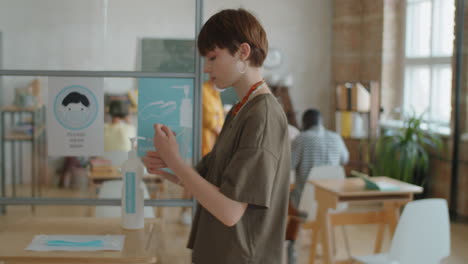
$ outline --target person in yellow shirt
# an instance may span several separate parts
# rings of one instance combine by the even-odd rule
[[[220,132],[224,122],[224,116],[223,107],[221,99],[220,94],[216,89],[214,85],[211,81],[207,81],[203,84],[202,93],[202,117],[203,121],[202,128],[202,157],[209,153],[212,149]]]
[[[128,105],[121,101],[111,101],[109,104],[109,113],[111,117],[111,122],[105,124],[104,129],[104,147],[106,152],[117,151],[123,151],[128,152],[131,148],[131,143],[129,139],[136,136],[136,128],[129,121],[128,114],[129,116],[129,109]]]

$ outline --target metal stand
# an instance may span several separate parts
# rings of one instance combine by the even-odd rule
[[[36,188],[40,197],[41,191],[39,180],[40,175],[45,173],[46,168],[45,149],[45,106],[24,108],[13,106],[2,107],[1,118],[2,131],[1,146],[2,155],[1,186],[1,198],[7,197],[6,182],[7,175],[6,168],[6,144],[10,141],[11,163],[11,197],[17,197],[17,179],[19,179],[19,184],[23,184],[23,142],[31,142],[31,197],[37,197]],[[32,135],[21,133],[11,132],[7,133],[5,128],[6,116],[9,116],[10,123],[10,127],[13,127],[17,121],[20,121],[25,113],[30,114],[31,118],[31,122],[33,129]],[[0,209],[0,213],[4,214],[7,210],[3,205]],[[17,149],[19,146],[19,155],[17,155]],[[34,205],[31,210],[34,212]]]

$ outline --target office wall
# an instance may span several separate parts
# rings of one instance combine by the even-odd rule
[[[319,108],[323,112],[325,121],[329,120],[330,113],[328,105],[330,96],[330,73],[331,69],[330,60],[331,56],[332,12],[332,1],[326,0],[299,0],[287,1],[275,0],[271,1],[265,0],[254,1],[242,0],[206,0],[204,10],[205,18],[224,8],[233,8],[242,7],[253,11],[263,24],[268,34],[270,46],[281,50],[285,56],[284,65],[277,71],[281,77],[291,72],[294,82],[290,90],[294,107],[299,121],[304,110],[311,107]]]
[[[68,70],[106,70],[127,71],[140,70],[140,42],[142,38],[170,38],[191,39],[195,38],[195,1],[191,0],[162,1],[148,0],[131,1],[123,0],[102,1],[90,0],[0,0],[0,29],[3,33],[3,69]],[[291,73],[294,82],[290,89],[291,98],[298,118],[308,107],[316,107],[322,111],[327,124],[329,119],[330,83],[331,31],[332,1],[326,0],[260,0],[256,1],[238,0],[205,0],[204,5],[204,20],[221,9],[242,7],[254,12],[263,24],[268,34],[270,46],[278,49],[284,53],[284,64],[275,71],[280,77]],[[15,88],[27,86],[35,77],[14,77],[8,76],[0,79],[3,92],[0,103],[9,104],[13,102]],[[112,78],[105,79],[105,92],[121,93],[135,87],[136,83],[133,79]],[[43,87],[47,87],[47,78],[39,77]],[[30,169],[28,162],[25,166],[26,174]],[[43,96],[46,102],[47,94],[44,88]]]
[[[139,40],[144,37],[177,38],[193,38],[195,33],[194,28],[194,0],[163,1],[143,0],[135,2],[120,0],[104,1],[86,0],[82,1],[40,0],[20,0],[14,1],[0,0],[0,28],[4,33],[4,67],[11,69],[69,69],[92,70],[134,70],[139,68]],[[267,30],[271,46],[280,49],[284,54],[284,64],[277,72],[281,76],[290,72],[295,83],[291,89],[292,100],[299,115],[307,108],[312,106],[320,108],[328,118],[328,100],[322,100],[329,97],[330,67],[331,23],[332,2],[327,0],[258,1],[234,0],[206,0],[204,4],[205,20],[220,9],[243,7],[254,12],[259,18]],[[31,78],[4,78],[5,92],[3,101],[11,102],[13,94],[13,88],[27,85]],[[106,86],[107,91],[124,91],[132,87],[132,81],[109,82]]]
[[[339,83],[350,81],[378,81],[380,84],[382,77],[382,57],[383,41],[384,19],[384,7],[383,0],[334,0],[333,21],[333,39],[332,62],[332,82]]]
[[[147,0],[135,2],[120,0],[106,1],[84,0],[77,1],[45,0],[20,0],[16,1],[0,1],[0,27],[4,33],[4,67],[10,69],[73,70],[113,70],[128,71],[139,70],[140,62],[140,40],[145,37],[164,38],[178,38],[193,39],[195,35],[194,22],[194,1],[181,0],[169,1],[157,1]],[[134,87],[135,83],[131,79],[106,80],[105,89],[110,92],[123,92]],[[5,100],[11,101],[14,87],[26,86],[32,78],[12,78],[7,77],[4,81],[5,93]]]

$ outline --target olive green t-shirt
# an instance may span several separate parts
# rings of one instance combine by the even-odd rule
[[[231,112],[227,115],[225,123],[212,152],[205,156],[196,167],[197,171],[209,182],[220,188],[221,193],[234,200],[248,204],[246,211],[237,224],[232,227],[227,227],[204,208],[199,205],[196,212],[188,244],[189,248],[193,249],[192,260],[194,264],[242,264],[246,263],[265,264],[281,263],[286,222],[289,184],[290,162],[290,148],[286,117],[281,107],[274,96],[270,94],[261,94],[248,101],[238,114],[234,117]]]

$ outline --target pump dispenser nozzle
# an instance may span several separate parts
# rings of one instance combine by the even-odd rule
[[[132,150],[135,149],[135,145],[137,138],[135,137],[130,138],[129,139],[131,142],[131,148]]]
[[[136,143],[137,139],[136,137],[132,137],[128,139],[131,141],[130,151],[128,153],[129,158],[134,157],[138,156],[137,155],[136,150]]]
[[[183,89],[184,91],[184,97],[185,95],[184,99],[188,99],[189,92],[190,86],[188,85],[183,85],[181,86],[172,86],[172,88],[179,89]]]

